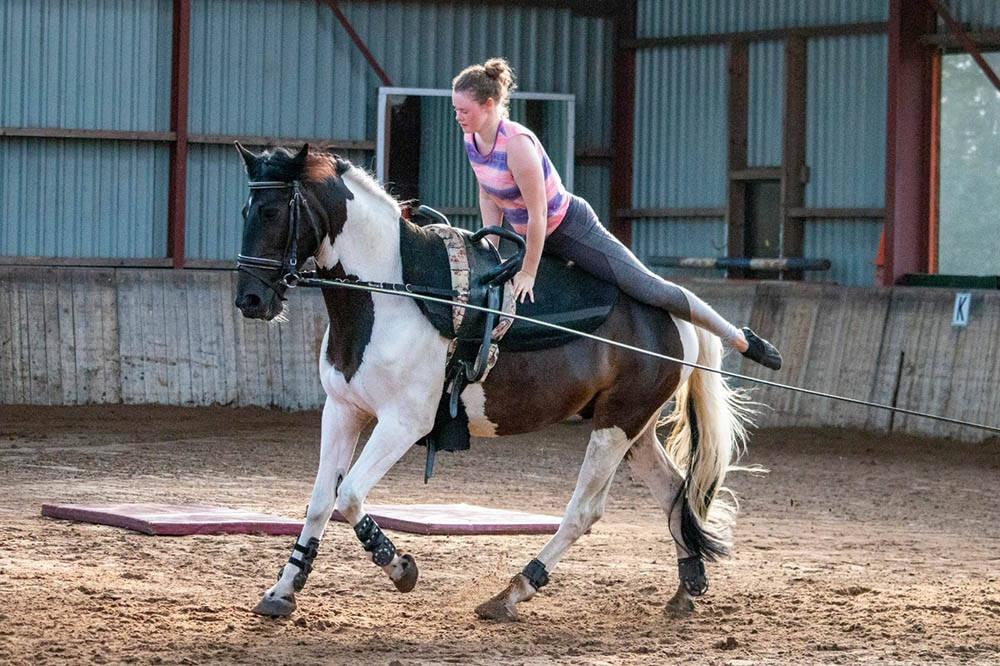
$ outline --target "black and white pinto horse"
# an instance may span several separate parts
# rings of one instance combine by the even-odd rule
[[[658,360],[581,337],[561,346],[529,352],[504,352],[484,382],[468,385],[461,394],[473,436],[489,437],[536,431],[582,412],[592,417],[593,428],[577,483],[557,532],[507,587],[475,609],[480,618],[517,620],[516,605],[533,597],[572,545],[601,517],[616,468],[627,457],[635,476],[643,480],[666,515],[667,529],[677,548],[680,584],[666,608],[677,613],[693,610],[693,599],[708,589],[703,562],[728,553],[735,510],[721,485],[742,447],[746,414],[740,395],[717,374]],[[346,517],[365,549],[401,592],[411,591],[418,579],[415,558],[398,550],[365,512],[364,501],[375,484],[433,426],[443,388],[449,341],[434,328],[413,299],[396,295],[340,289],[322,289],[330,319],[319,356],[320,380],[327,396],[322,415],[320,461],[303,529],[277,582],[264,593],[254,612],[283,617],[295,610],[295,593],[303,587],[334,508]],[[429,231],[401,220],[401,205],[362,170],[336,156],[303,148],[295,154],[281,147],[257,155],[240,146],[252,190],[243,212],[245,223],[236,305],[246,317],[271,321],[282,313],[288,264],[299,266],[313,256],[320,277],[355,276],[362,281],[403,282],[401,251],[406,243],[426,241]],[[714,368],[721,366],[721,340],[685,321],[622,295],[595,334]],[[673,396],[672,433],[662,445],[657,436],[657,417]],[[350,465],[362,430],[374,420],[376,424],[354,465]],[[293,220],[296,198],[306,213]]]

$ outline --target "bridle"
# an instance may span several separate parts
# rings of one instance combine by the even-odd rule
[[[248,181],[250,191],[269,189],[292,189],[292,195],[289,201],[290,231],[283,259],[281,261],[267,258],[237,254],[237,269],[243,271],[267,285],[271,290],[276,291],[275,286],[265,281],[251,269],[285,272],[281,276],[282,285],[293,288],[299,281],[297,247],[297,237],[302,209],[305,209],[311,220],[312,215],[301,189],[301,184],[298,179],[291,182],[277,181]]]
[[[314,272],[298,272],[297,238],[302,208],[313,222],[312,213],[302,192],[301,182],[297,179],[291,182],[279,181],[247,181],[251,191],[269,189],[292,189],[292,195],[289,201],[290,215],[290,232],[283,259],[279,260],[238,254],[236,268],[259,281],[284,301],[284,289],[279,290],[278,285],[288,288],[300,287],[333,288],[346,285],[366,287],[399,293],[418,294],[451,299],[461,295],[455,290],[403,283],[389,283],[377,281],[363,281],[353,277],[319,279]],[[494,270],[505,269],[504,280],[513,275],[511,263],[516,260],[518,268],[523,257],[523,240],[522,247],[517,257],[508,260]],[[279,282],[270,283],[254,271],[261,270],[281,273]],[[506,230],[487,228],[479,233],[514,234]],[[437,215],[441,215],[432,209],[427,209]]]

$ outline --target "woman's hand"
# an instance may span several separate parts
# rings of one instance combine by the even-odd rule
[[[524,303],[525,295],[534,303],[533,288],[536,276],[521,269],[513,278],[512,281],[514,292],[514,297],[516,302]]]

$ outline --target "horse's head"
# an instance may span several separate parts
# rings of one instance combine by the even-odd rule
[[[324,154],[312,156],[306,143],[296,154],[281,147],[258,155],[236,143],[236,147],[244,160],[250,188],[250,196],[243,209],[244,225],[241,250],[238,262],[240,272],[235,303],[245,317],[272,320],[282,312],[285,293],[289,286],[286,278],[297,271],[308,258],[315,254],[324,236],[331,232],[331,226],[342,226],[343,205],[331,200],[343,196],[330,187],[325,177],[336,177],[330,157]]]

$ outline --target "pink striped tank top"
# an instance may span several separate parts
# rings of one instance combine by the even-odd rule
[[[541,160],[547,203],[547,223],[546,236],[552,233],[563,220],[572,198],[564,187],[559,175],[534,132],[518,123],[503,118],[498,125],[496,140],[490,154],[482,155],[476,146],[474,134],[465,134],[465,146],[468,158],[478,181],[483,190],[501,209],[505,220],[521,235],[527,234],[528,212],[520,191],[507,165],[507,143],[512,137],[523,134],[529,136],[534,144]]]

